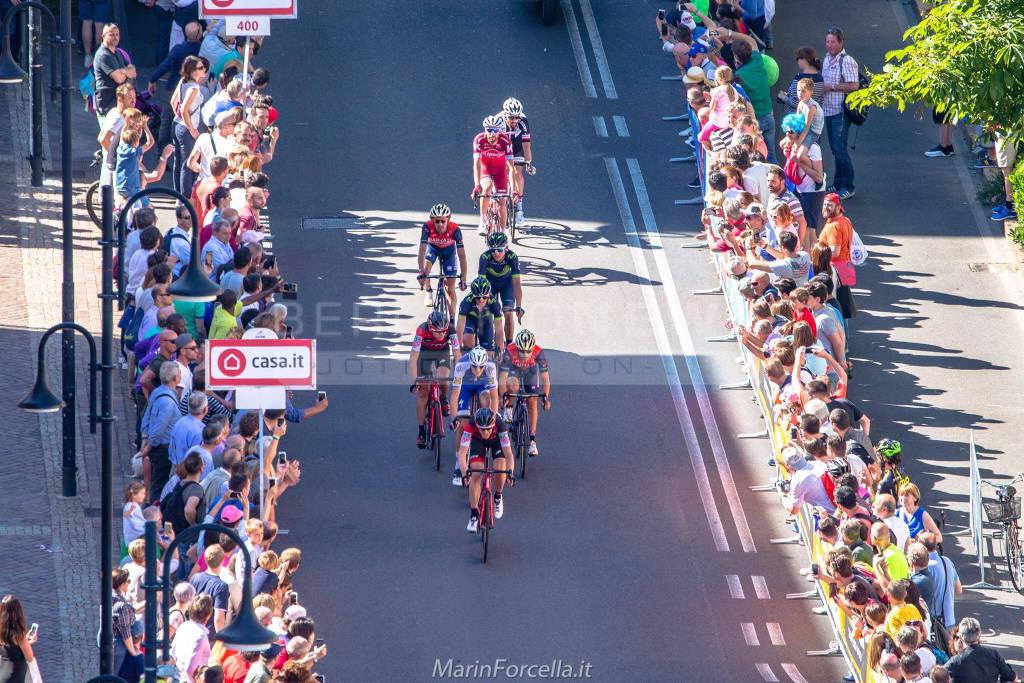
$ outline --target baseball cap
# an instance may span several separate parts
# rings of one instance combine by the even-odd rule
[[[818,418],[819,422],[823,424],[828,420],[829,414],[827,405],[819,399],[812,399],[805,404],[804,411],[805,413],[813,415]]]
[[[298,619],[307,617],[307,611],[303,606],[295,604],[290,606],[285,610],[284,617],[287,621],[292,622]]]
[[[744,209],[744,215],[748,217],[753,216],[764,217],[764,208],[761,204],[757,202],[753,202]]]
[[[783,450],[784,462],[788,470],[793,471],[797,471],[810,466],[803,452],[795,447],[790,446]]]
[[[690,12],[686,11],[683,11],[680,17],[679,24],[687,26],[691,31],[696,29],[697,25]]]
[[[194,340],[191,334],[184,333],[177,336],[175,343],[176,350],[179,351],[189,344],[193,343]]]
[[[702,83],[706,83],[706,75],[703,69],[698,66],[692,66],[687,69],[686,74],[683,79],[684,82],[692,84]]]
[[[242,511],[237,507],[233,505],[226,505],[220,512],[220,518],[223,523],[230,524],[237,523],[242,517]]]
[[[749,276],[743,278],[740,282],[738,287],[739,293],[745,297],[752,298],[756,296],[756,292],[753,279]]]
[[[242,245],[246,245],[261,241],[264,237],[262,230],[246,230],[241,233],[239,240]]]
[[[708,46],[702,41],[699,40],[694,42],[690,49],[688,54],[691,56],[696,56],[697,54],[706,53],[708,52]]]
[[[216,113],[214,118],[215,124],[218,126],[234,117],[234,107],[228,107],[230,108],[221,109]]]
[[[747,265],[745,261],[737,255],[734,255],[729,258],[728,267],[730,272],[733,277],[740,277],[747,272]]]

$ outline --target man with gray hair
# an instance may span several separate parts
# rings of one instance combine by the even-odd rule
[[[977,619],[967,617],[960,620],[957,638],[958,643],[963,646],[962,650],[948,661],[945,666],[954,683],[988,683],[996,681],[1003,683],[1018,680],[1015,672],[1004,660],[1001,654],[995,649],[981,645],[981,626]]]
[[[825,470],[824,465],[819,462],[809,462],[804,451],[793,446],[788,446],[783,452],[785,467],[793,474],[789,484],[788,495],[784,497],[783,504],[791,514],[797,514],[805,503],[815,507],[823,507],[830,513],[835,511],[835,506],[829,498],[821,477]]]
[[[200,445],[203,440],[204,418],[207,411],[207,399],[204,392],[192,392],[189,398],[188,409],[189,414],[177,421],[170,434],[169,455],[171,464],[177,466],[185,457],[192,447]]]
[[[233,263],[234,253],[230,243],[232,230],[232,226],[230,221],[223,218],[214,223],[212,227],[212,237],[202,246],[201,262],[205,264],[209,261],[212,267],[211,278],[215,280],[218,269],[223,265]]]
[[[170,477],[171,463],[169,453],[172,431],[181,416],[177,408],[178,398],[176,387],[180,378],[180,369],[176,363],[165,363],[159,368],[160,386],[151,393],[140,426],[143,437],[143,443],[139,453],[144,460],[143,473],[151,501],[156,499]]]

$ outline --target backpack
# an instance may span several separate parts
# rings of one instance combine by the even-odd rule
[[[185,501],[192,496],[186,493],[186,488],[190,494],[194,489],[198,489],[200,498],[205,500],[202,488],[199,483],[191,481],[179,481],[172,491],[160,502],[160,509],[164,520],[171,522],[176,534],[180,533],[190,526],[185,516]]]
[[[870,108],[866,107],[859,110],[851,108],[847,103],[847,99],[844,95],[843,106],[843,112],[846,119],[853,125],[860,126],[864,124],[867,120]],[[870,79],[862,69],[858,69],[858,90],[867,87],[870,83]],[[848,56],[844,53],[840,58],[839,68],[840,74],[840,79],[842,79],[842,71],[843,61]]]
[[[138,340],[141,324],[144,317],[145,313],[140,306],[135,306],[133,314],[124,331],[123,336],[124,344],[128,349],[133,349]]]

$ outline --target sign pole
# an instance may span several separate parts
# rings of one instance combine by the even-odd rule
[[[248,93],[249,81],[249,72],[251,49],[251,37],[247,37],[244,55],[243,72],[242,80],[243,84],[243,89]],[[245,102],[248,102],[248,97],[246,97]]]
[[[265,488],[264,484],[265,472],[265,459],[264,455],[265,451],[264,436],[264,409],[260,407],[259,412],[259,478],[260,486],[259,490],[260,512],[260,516],[261,522],[267,518],[265,506]]]

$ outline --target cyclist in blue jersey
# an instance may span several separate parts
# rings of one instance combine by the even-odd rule
[[[479,275],[485,277],[491,285],[491,291],[500,303],[504,319],[504,337],[507,341],[512,339],[514,331],[513,311],[521,316],[523,292],[521,281],[521,274],[518,256],[508,248],[508,234],[501,232],[490,234],[487,241],[488,250],[481,254],[479,261]]]
[[[491,285],[486,277],[478,276],[470,285],[470,293],[460,302],[456,328],[465,351],[479,345],[492,354],[496,351],[504,348],[505,341],[502,308],[492,295]]]
[[[473,398],[477,396],[480,406],[497,409],[498,403],[496,366],[484,348],[477,346],[460,358],[454,369],[449,411],[456,415],[453,425],[455,432],[455,442],[458,443],[463,430],[465,421],[470,417],[473,406]],[[460,487],[463,481],[457,465],[452,483]]]

